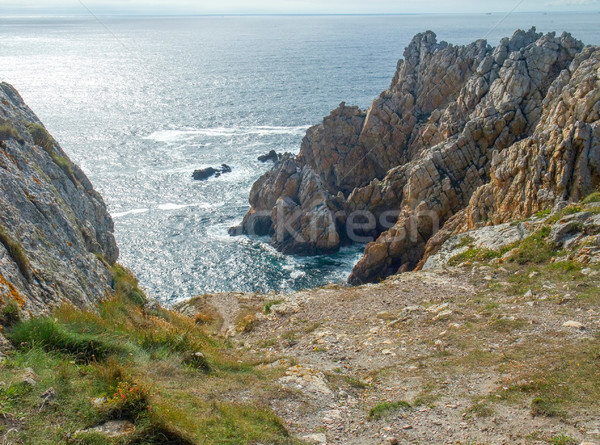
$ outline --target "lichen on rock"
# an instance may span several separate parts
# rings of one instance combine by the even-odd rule
[[[0,142],[0,226],[5,242],[0,243],[0,295],[3,304],[16,299],[24,314],[39,314],[66,300],[81,307],[92,307],[110,291],[112,278],[109,268],[117,259],[119,253],[113,234],[113,223],[102,198],[79,167],[72,163],[56,141],[50,136],[37,117],[26,105],[16,90],[7,83],[0,83],[0,122],[15,129]]]

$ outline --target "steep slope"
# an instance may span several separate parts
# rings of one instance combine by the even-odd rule
[[[117,259],[118,251],[113,234],[113,223],[102,199],[83,172],[71,162],[58,144],[47,132],[33,112],[27,107],[15,89],[6,83],[0,83],[0,297],[4,306],[15,300],[23,311],[35,314],[44,312],[62,301],[67,300],[81,307],[91,307],[107,294],[110,289],[112,278],[109,268]]]
[[[469,214],[477,223],[492,221],[494,210],[483,216],[475,216],[498,190],[478,189],[490,182],[492,169],[507,187],[505,164],[521,171],[521,184],[540,184],[532,179],[540,172],[540,166],[518,164],[528,151],[531,138],[553,144],[558,138],[550,134],[554,129],[593,123],[598,89],[594,82],[596,58],[594,51],[568,35],[540,34],[533,29],[527,32],[519,31],[493,48],[482,40],[460,48],[437,40],[432,32],[417,35],[406,50],[389,90],[384,91],[366,112],[343,104],[319,125],[308,130],[298,157],[277,164],[253,186],[250,198],[251,209],[237,233],[272,235],[275,246],[284,252],[316,253],[334,250],[344,243],[372,241],[348,280],[354,284],[378,280],[396,272],[414,268],[424,256],[426,245],[441,229],[450,232],[468,228],[466,208],[476,190],[483,202],[473,202]],[[590,192],[596,184],[594,171],[586,171],[579,191],[570,194],[541,192],[522,204],[520,215],[527,215],[567,198],[577,198]],[[575,160],[567,156],[562,163],[562,181],[572,181],[577,171]],[[570,79],[577,79],[570,86],[577,98],[558,102]],[[503,206],[511,209],[518,192],[507,195]],[[556,126],[565,110],[571,111],[569,122]],[[584,77],[586,86],[577,87],[577,82]]]

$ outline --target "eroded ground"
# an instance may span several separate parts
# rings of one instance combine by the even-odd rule
[[[232,336],[233,346],[261,360],[265,369],[280,368],[285,375],[277,380],[283,391],[270,404],[296,437],[323,443],[364,444],[397,443],[529,444],[540,443],[600,443],[600,327],[598,266],[587,267],[566,261],[541,265],[494,264],[467,264],[437,272],[414,272],[393,277],[381,284],[350,288],[334,286],[288,295],[267,296],[235,294],[207,296],[197,301],[196,312],[213,312],[209,318],[218,318],[221,331]]]

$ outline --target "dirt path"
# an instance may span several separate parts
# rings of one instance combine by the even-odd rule
[[[513,394],[513,388],[545,366],[543,362],[562,355],[565,347],[574,350],[588,343],[597,344],[600,320],[596,305],[576,299],[557,283],[546,282],[547,292],[536,295],[507,295],[508,280],[513,273],[501,268],[482,267],[435,273],[416,272],[393,277],[382,284],[350,288],[334,286],[277,297],[285,301],[271,306],[269,314],[258,312],[251,330],[234,335],[234,343],[274,367],[285,368],[285,375],[278,381],[287,394],[270,402],[274,411],[285,420],[294,435],[316,443],[360,444],[402,443],[443,444],[476,444],[549,443],[561,434],[580,442],[600,444],[600,410],[587,408],[570,410],[568,415],[535,415],[532,404],[535,394]],[[230,326],[233,322],[233,308],[256,306],[256,296],[246,296],[242,305],[224,300],[215,306]],[[564,326],[568,322],[575,322],[574,327]]]

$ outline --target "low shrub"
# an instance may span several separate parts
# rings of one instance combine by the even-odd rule
[[[150,388],[139,384],[126,380],[118,383],[112,394],[107,400],[102,407],[102,416],[107,420],[128,420],[135,423],[141,415],[147,414],[149,408],[150,394]]]

